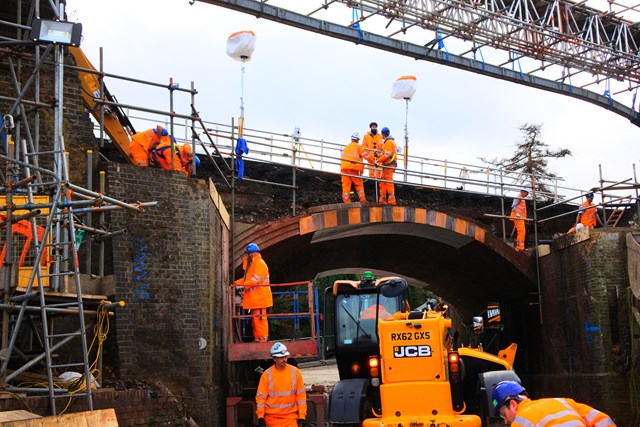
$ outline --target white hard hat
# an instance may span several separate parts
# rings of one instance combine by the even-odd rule
[[[580,229],[584,228],[584,225],[581,223],[580,223],[576,225],[576,230],[580,230]]]
[[[352,140],[359,140],[360,138],[359,134],[360,133],[356,132],[352,134],[351,139]]]
[[[290,354],[287,349],[287,347],[283,344],[279,342],[276,342],[271,348],[270,353],[272,357],[282,357],[289,356]]]

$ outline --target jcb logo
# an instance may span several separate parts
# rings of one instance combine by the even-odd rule
[[[431,347],[428,345],[420,345],[416,346],[413,345],[409,346],[394,346],[394,358],[422,357],[432,357]]]

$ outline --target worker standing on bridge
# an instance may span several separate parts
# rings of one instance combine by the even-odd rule
[[[349,203],[352,183],[355,189],[360,202],[366,202],[364,188],[361,176],[364,169],[363,156],[367,156],[363,148],[359,143],[359,133],[354,133],[351,137],[351,142],[343,149],[342,153],[341,166],[340,170],[342,175],[341,179],[342,183],[342,199],[344,203]]]
[[[130,143],[129,148],[134,164],[141,167],[149,167],[150,151],[154,145],[160,143],[161,139],[165,139],[169,138],[168,131],[159,125],[154,129],[150,129],[133,135]]]
[[[379,188],[379,203],[382,204],[396,205],[395,188],[394,189],[393,177],[397,164],[397,146],[394,139],[390,134],[389,128],[385,127],[381,130],[381,132],[383,138],[380,150],[376,159],[377,164],[383,168]]]
[[[271,347],[270,354],[275,364],[263,372],[260,379],[256,395],[256,412],[259,427],[304,427],[306,423],[307,407],[305,386],[299,369],[287,363],[287,359],[290,354],[284,344],[277,342]]]
[[[370,177],[380,178],[381,170],[375,163],[375,152],[381,149],[382,139],[382,135],[377,132],[377,122],[371,122],[369,126],[371,131],[366,132],[362,140],[362,146],[367,154],[367,156],[362,156],[371,164],[368,166],[369,176]]]
[[[575,426],[598,427],[615,427],[616,425],[608,415],[591,407],[568,398],[547,398],[535,400],[529,399],[527,391],[516,381],[503,381],[498,383],[492,393],[492,403],[495,416],[499,416],[503,419],[504,423],[513,427],[536,426]]]
[[[521,189],[519,194],[513,201],[511,209],[510,220],[514,222],[514,229],[516,233],[515,250],[520,251],[525,250],[525,236],[526,238],[525,220],[527,216],[527,212],[525,199],[529,193],[527,189]]]
[[[593,204],[594,194],[590,192],[586,196],[586,201],[580,205],[576,220],[576,225],[581,224],[585,227],[589,229],[594,229],[597,223],[602,226],[603,224],[597,212],[596,206]]]
[[[273,298],[270,286],[269,270],[267,265],[261,255],[258,245],[254,243],[249,243],[246,249],[243,264],[244,276],[234,282],[234,286],[243,286],[243,309],[251,311],[254,341],[259,342],[267,342],[269,333],[268,328],[268,324],[267,309],[273,307]]]

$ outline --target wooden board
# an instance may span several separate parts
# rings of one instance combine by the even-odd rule
[[[118,427],[117,417],[113,408],[108,409],[99,410],[46,417],[30,419],[25,419],[18,421],[10,421],[0,423],[1,427]]]
[[[3,424],[8,421],[14,421],[31,419],[36,418],[40,418],[40,416],[32,413],[25,410],[14,410],[12,411],[8,411],[0,412],[0,424]]]

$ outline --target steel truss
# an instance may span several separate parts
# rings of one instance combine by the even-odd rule
[[[638,24],[620,17],[636,13],[640,16],[640,6],[624,6],[612,0],[607,0],[611,11],[602,11],[586,6],[587,0],[578,3],[560,0],[316,0],[316,9],[303,12],[299,3],[274,0],[197,0],[203,2],[232,9],[307,30],[412,57],[455,67],[578,98],[614,111],[639,125],[634,93],[630,107],[614,100],[612,96],[636,91],[640,85],[640,30]],[[328,22],[315,18],[335,4],[346,6],[357,12],[357,19],[338,21],[333,14]],[[436,33],[422,45],[404,40],[411,30],[414,39],[424,39],[423,34],[413,29]],[[508,53],[508,58],[498,55],[483,55],[479,61],[476,56],[484,47]],[[459,50],[442,52],[443,44],[454,39]],[[605,82],[606,89],[597,94],[591,86]],[[360,30],[366,22],[369,33]],[[515,62],[523,69],[519,72],[514,69]]]

